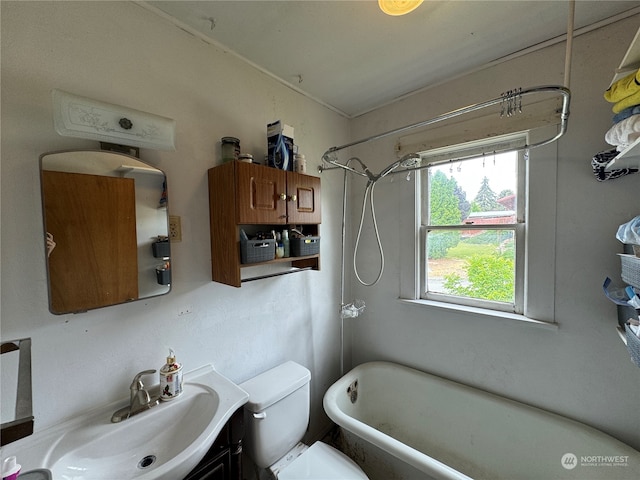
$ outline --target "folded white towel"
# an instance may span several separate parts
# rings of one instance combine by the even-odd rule
[[[629,117],[613,125],[605,134],[605,140],[609,145],[618,146],[627,145],[631,144],[640,137],[640,113]]]

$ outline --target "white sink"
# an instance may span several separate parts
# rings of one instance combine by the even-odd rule
[[[111,416],[123,403],[113,404],[43,431],[3,447],[3,456],[16,455],[23,471],[40,468],[50,469],[54,480],[117,480],[135,479],[146,480],[155,479],[180,480],[190,472],[204,456],[230,416],[248,400],[248,393],[215,371],[210,364],[185,375],[183,394],[168,402],[161,402],[158,406],[118,423],[111,423]]]

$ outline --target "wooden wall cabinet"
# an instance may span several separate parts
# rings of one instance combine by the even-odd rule
[[[240,253],[240,229],[250,232],[258,226],[267,231],[273,230],[281,231],[285,225],[302,225],[306,234],[319,235],[319,225],[321,221],[321,206],[320,179],[313,176],[281,170],[256,164],[232,161],[208,170],[212,273],[213,281],[237,287],[241,286],[241,268],[260,264],[241,264]],[[302,257],[290,257],[273,260],[265,263],[289,262],[294,267],[319,270],[319,254]]]

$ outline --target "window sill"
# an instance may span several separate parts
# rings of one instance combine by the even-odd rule
[[[419,300],[398,298],[398,301],[405,304],[416,306],[420,308],[432,308],[446,310],[452,312],[465,313],[498,319],[504,319],[516,322],[517,324],[536,327],[556,331],[558,330],[558,324],[534,319],[518,314],[474,307],[420,299]]]

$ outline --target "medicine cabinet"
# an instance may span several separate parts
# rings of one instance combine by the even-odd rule
[[[160,238],[168,238],[168,217],[165,173],[129,155],[108,151],[63,151],[43,154],[40,158],[44,229],[43,238],[46,250],[50,311],[55,314],[75,313],[147,298],[168,293],[171,287],[168,282],[160,283],[156,270],[161,266],[165,269],[170,265],[168,244],[160,259],[154,255],[152,244]]]
[[[280,258],[257,264],[242,264],[240,252],[240,230],[249,234],[259,231],[281,231],[289,226],[299,226],[306,235],[318,236],[321,219],[321,181],[317,177],[239,161],[231,161],[208,170],[212,275],[213,281],[240,288],[242,282],[263,277],[242,278],[241,269],[258,265],[289,263],[294,271],[301,269],[320,270],[320,254]]]

